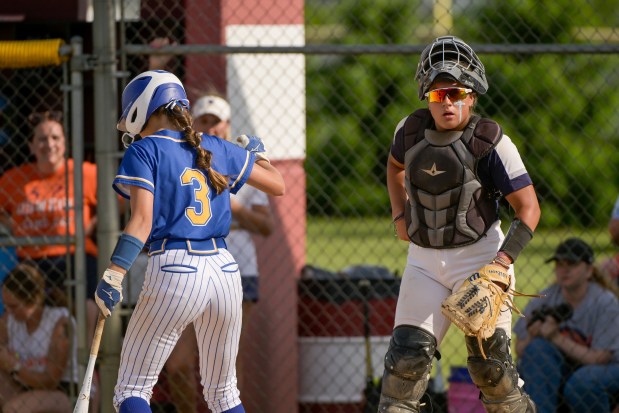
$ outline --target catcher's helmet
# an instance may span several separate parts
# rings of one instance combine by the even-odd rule
[[[486,79],[484,66],[475,53],[472,48],[460,39],[454,36],[443,36],[437,38],[422,51],[415,77],[419,85],[418,93],[420,100],[424,100],[424,95],[429,89],[432,83],[440,74],[445,74],[453,78],[458,82],[472,89],[479,94],[485,94],[488,89],[488,84]]]
[[[125,88],[122,95],[122,114],[117,125],[118,130],[134,134],[139,134],[143,129],[151,115],[160,107],[174,101],[182,101],[187,108],[189,106],[186,93],[181,82],[174,74],[161,70],[155,70],[142,73],[134,78]]]

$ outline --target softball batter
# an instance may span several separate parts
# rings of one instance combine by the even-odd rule
[[[441,312],[441,304],[473,274],[491,266],[494,273],[501,273],[513,289],[514,280],[512,264],[531,238],[540,218],[540,209],[532,183],[516,147],[496,122],[474,116],[473,111],[479,95],[485,94],[488,88],[484,67],[473,50],[461,40],[451,35],[436,39],[423,50],[417,69],[418,93],[420,100],[428,99],[428,108],[419,110],[403,119],[397,126],[387,165],[387,182],[395,227],[399,238],[410,242],[407,264],[403,274],[395,317],[395,326],[386,356],[379,413],[420,412],[420,398],[426,390],[433,359],[451,321]],[[511,311],[504,305],[498,317],[495,333],[483,341],[483,350],[475,337],[466,336],[467,363],[472,379],[480,389],[482,401],[487,412],[532,413],[536,408],[523,390],[510,354]],[[503,195],[516,213],[507,236],[503,235],[498,217],[498,199]]]
[[[228,233],[231,220],[230,193],[235,193],[246,183],[277,197],[284,194],[283,176],[269,163],[261,138],[243,136],[234,144],[216,137],[197,133],[193,129],[186,92],[178,78],[169,72],[156,70],[141,73],[127,85],[122,94],[122,113],[117,128],[130,138],[142,137],[127,148],[113,185],[118,193],[130,199],[131,216],[113,252],[110,265],[103,275],[96,292],[96,302],[106,318],[122,298],[122,279],[145,244],[149,247],[149,261],[142,290],[128,325],[122,348],[119,373],[113,403],[120,413],[151,413],[149,402],[160,371],[184,328],[194,322],[200,354],[200,370],[205,399],[213,413],[245,413],[238,392],[235,368],[241,324],[242,286],[237,264],[226,248],[224,238]]]

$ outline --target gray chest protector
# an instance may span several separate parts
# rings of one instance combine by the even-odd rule
[[[405,214],[408,235],[411,241],[419,246],[438,249],[458,247],[474,243],[484,235],[496,219],[496,196],[482,186],[477,174],[477,162],[494,148],[502,137],[502,130],[496,122],[473,115],[459,138],[449,139],[444,143],[430,142],[425,136],[425,130],[432,128],[434,122],[428,109],[419,109],[409,116],[404,124],[405,160],[405,185],[408,197]]]

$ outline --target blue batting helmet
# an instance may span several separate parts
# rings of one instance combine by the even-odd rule
[[[175,75],[169,72],[161,70],[154,70],[142,73],[134,78],[125,88],[122,95],[122,114],[119,119],[117,126],[118,130],[134,134],[139,134],[144,128],[152,114],[160,107],[174,101],[183,101],[188,108],[187,95],[181,82]]]

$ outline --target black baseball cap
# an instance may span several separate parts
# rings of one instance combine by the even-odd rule
[[[553,256],[545,261],[548,262],[559,260],[565,260],[574,262],[578,262],[582,261],[589,264],[593,264],[594,260],[594,256],[593,249],[584,241],[578,238],[570,238],[559,244]]]

